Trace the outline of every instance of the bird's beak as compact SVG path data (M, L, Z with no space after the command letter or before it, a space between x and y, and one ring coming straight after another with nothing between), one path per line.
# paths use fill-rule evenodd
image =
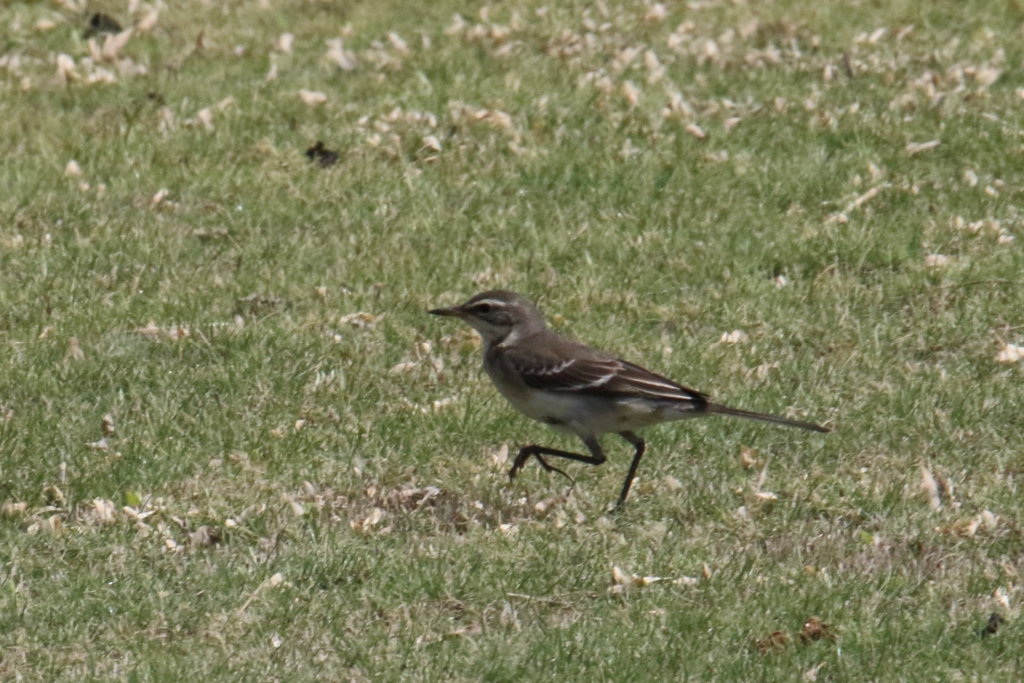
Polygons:
M430 314L442 316L462 318L466 316L460 307L452 307L448 308L439 308L428 311Z

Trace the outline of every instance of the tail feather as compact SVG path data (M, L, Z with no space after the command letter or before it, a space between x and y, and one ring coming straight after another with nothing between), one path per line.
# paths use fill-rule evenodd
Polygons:
M812 431L827 433L832 430L810 422L808 422L788 419L772 415L737 409L728 407L718 404L708 403L705 408L708 413L730 416L799 428Z

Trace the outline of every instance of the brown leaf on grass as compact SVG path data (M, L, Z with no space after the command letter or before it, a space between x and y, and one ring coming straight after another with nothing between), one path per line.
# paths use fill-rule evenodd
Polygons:
M97 523L105 525L116 523L116 509L113 502L109 500L97 498L92 501L93 509L93 516Z
M200 547L211 547L220 543L222 539L222 531L219 527L215 527L207 525L202 525L190 534L190 540L193 546Z
M474 41L482 41L488 34L487 28L483 25L478 23L468 30L465 33L464 37L469 40Z
M43 497L48 505L60 507L64 505L65 501L64 495L60 488L54 485L51 485L44 488L43 493Z
M82 361L86 357L80 346L78 339L76 337L72 337L68 340L68 344L65 356L65 360Z
M534 510L541 516L545 515L557 504L565 499L557 496L552 496L537 502L534 506Z
M136 328L135 332L144 336L152 338L155 338L159 336L161 332L160 328L153 323L155 322L149 321L145 327Z
M252 602L263 590L275 588L283 583L284 583L284 577L282 573L278 572L260 584L245 602L238 610L239 614L243 613Z
M451 24L444 29L444 34L451 36L460 34L465 30L467 23L463 17L459 14L455 13Z
M417 367L420 363L411 361L403 361L390 368L389 374L401 374L409 371Z
M375 325L383 316L376 316L367 312L356 312L358 313L349 314L342 316L337 322L342 325L347 324L360 329L372 329Z
M704 130L699 126L695 124L691 123L685 127L686 132L694 137L699 140L706 138L706 134Z
M22 515L28 510L28 504L25 502L14 502L9 500L4 502L2 509L3 516L8 517L17 517Z
M935 527L935 531L941 534L969 538L975 536L979 528L982 524L982 518L980 515L972 518L965 518L957 520L950 524Z
M327 60L335 64L344 71L351 71L355 69L358 63L356 56L352 51L344 49L342 38L336 38L334 39L328 39L326 43L328 50L325 56Z
M294 35L290 33L282 33L274 45L274 50L283 54L291 54L294 40Z
M993 84L1001 76L1001 70L988 67L978 68L974 73L974 80L983 88L987 88Z
M642 49L638 47L627 46L617 51L612 60L611 67L616 73L623 73L641 53Z
M659 22L667 17L668 12L664 4L660 3L656 3L651 5L649 10L644 17L645 21L653 23Z
M631 81L626 80L623 84L622 89L623 94L631 106L636 106L639 100L641 93L638 87Z
M154 8L139 20L136 27L139 31L144 33L152 31L158 23L160 11L159 9Z
M631 582L630 576L624 572L619 566L613 566L612 571L612 579L614 585L625 585Z
M485 109L486 115L484 118L495 128L506 129L510 128L512 124L512 119L510 115L504 111L494 110L487 113Z
M503 471L507 462L509 455L509 445L506 443L495 449L489 452L488 457L495 469Z
M386 514L384 510L378 507L374 507L367 516L360 520L351 520L350 525L353 531L364 533L368 533L383 519Z
M1007 343L1003 345L996 357L997 362L1004 363L1015 363L1024 359L1024 346Z
M131 27L119 33L112 35L107 35L102 48L102 55L105 61L115 62L118 59L120 51L123 49L134 32L134 28Z
M998 518L990 511L986 509L981 512L981 520L987 531L991 532L996 530L998 526Z
M62 533L64 529L63 518L60 514L55 514L39 522L38 529L46 533L54 534L54 535Z
M891 183L883 183L870 189L866 192L859 196L845 207L844 212L848 214L854 210L859 208L867 202L877 196L881 190L886 188L891 187Z
M439 140L436 136L432 135L427 135L422 138L422 142L425 148L431 150L435 152L441 152L442 148L441 144Z
M387 33L387 37L393 48L398 52L404 54L410 53L406 41L397 33L393 31Z
M644 62L648 72L648 78L647 80L649 84L655 84L663 78L665 73L665 68L660 62L655 52L651 50L647 50L644 54Z
M752 639L751 644L763 655L769 654L773 652L777 652L782 650L790 643L790 639L789 635L781 631L775 631L765 637L758 639Z
M1008 591L1005 587L999 586L993 591L992 596L998 604L1002 606L1005 610L1010 610L1010 603Z
M635 575L631 577L633 585L641 587L649 586L664 580L663 577L653 576L641 576ZM691 581L696 581L690 577L682 577L674 582L678 585L692 585Z
M738 31L740 38L745 39L743 40L749 39L756 35L761 27L759 20L756 17L739 25Z
M905 148L908 155L912 156L934 148L940 145L940 140L931 140L931 141L920 143L908 143Z
M253 293L245 297L236 300L236 306L239 310L243 310L253 314L264 313L279 307L285 304L285 300L280 298L264 295L257 293Z
M724 333L720 336L719 343L726 344L738 344L743 343L749 340L749 338L747 334L741 330L732 330L734 331Z
M388 501L389 507L399 507L408 510L418 510L432 503L433 500L442 494L441 490L432 486L427 487L406 489L399 490L390 495Z
M824 639L831 640L835 640L835 635L830 625L823 622L820 618L812 616L806 619L799 634L801 642L806 643Z
M646 587L666 580L662 577L654 576L640 576L636 574L628 574L617 566L613 566L612 571L612 578L613 588L621 589L612 592L620 593L622 587L627 586ZM692 579L684 576L681 580L677 579L675 583L678 585L693 585L688 581L696 582L696 579Z
M185 326L174 324L162 329L150 321L146 326L135 329L135 333L142 335L156 341L162 334L172 341L178 341L192 336L189 328Z
M927 497L930 507L934 510L940 509L942 505L939 486L930 469L925 465L921 463L920 470L922 479L921 486Z
M821 662L810 669L804 672L802 677L804 681L812 682L817 681L818 673L825 663Z
M756 457L756 450L749 447L743 446L740 452L740 463L743 469L747 470L757 466L759 462Z
M667 106L662 109L661 114L663 118L674 118L687 119L693 117L695 113L692 107L678 91L672 91L669 95L669 102Z
M298 95L304 104L310 107L315 107L326 102L328 97L323 92L300 89Z

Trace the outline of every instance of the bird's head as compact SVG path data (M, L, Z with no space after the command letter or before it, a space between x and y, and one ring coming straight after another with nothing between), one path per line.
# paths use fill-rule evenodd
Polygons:
M511 335L524 335L545 328L542 312L528 299L514 292L503 290L490 290L476 295L462 304L453 307L430 310L430 314L460 318L475 329L482 337L487 347L508 340Z

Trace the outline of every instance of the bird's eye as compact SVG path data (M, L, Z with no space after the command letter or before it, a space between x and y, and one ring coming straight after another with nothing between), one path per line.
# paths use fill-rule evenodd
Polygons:
M477 313L486 315L486 314L490 313L492 309L492 305L485 303L477 305L476 309Z

